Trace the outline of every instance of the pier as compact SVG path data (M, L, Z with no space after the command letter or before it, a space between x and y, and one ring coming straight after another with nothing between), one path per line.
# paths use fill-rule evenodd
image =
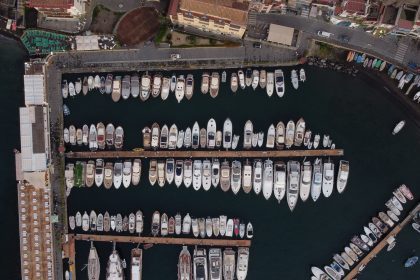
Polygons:
M66 153L66 157L70 159L87 158L85 159L92 158L211 158L209 157L218 158L278 158L299 157L321 157L344 156L344 149L319 149L317 150L272 150L250 151L245 150L241 151L236 151L226 150L222 151L216 150L197 150L187 151L165 150L161 151L145 150L123 151L106 151L84 152L70 152Z
M221 239L199 238L189 238L167 237L152 237L130 236L119 236L105 235L83 234L77 234L73 235L69 235L69 239L88 241L111 242L123 243L144 244L150 244L173 245L205 246L226 247L251 247L251 240L245 239Z
M376 245L354 268L345 276L344 280L351 280L355 278L360 271L359 270L361 266L365 266L384 248L388 245L387 240L391 237L395 237L406 225L410 223L416 212L420 211L420 203L418 203L410 212L405 219L398 224L379 242Z

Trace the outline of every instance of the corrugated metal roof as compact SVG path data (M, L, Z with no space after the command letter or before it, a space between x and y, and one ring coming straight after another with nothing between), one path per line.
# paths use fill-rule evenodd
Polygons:
M25 103L27 106L34 105L43 105L45 101L44 92L44 75L24 75L24 85Z

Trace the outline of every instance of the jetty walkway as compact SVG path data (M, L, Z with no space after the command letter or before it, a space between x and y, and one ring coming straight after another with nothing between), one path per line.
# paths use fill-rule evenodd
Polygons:
M410 223L414 216L420 209L420 203L418 203L410 212L405 219L398 224L379 242L376 245L354 268L345 276L344 280L351 280L355 278L360 271L361 266L362 270L384 247L386 247L388 244L387 240L392 237L395 237L406 225Z
M107 151L85 152L70 152L66 153L66 157L70 159L85 158L205 158L209 157L220 158L263 158L267 157L272 158L303 157L340 156L344 156L344 150L340 149L320 149L316 150L275 150L247 151L248 150L241 151L234 151L228 150L224 151L212 150L174 151L167 150L161 151L144 150L132 151Z

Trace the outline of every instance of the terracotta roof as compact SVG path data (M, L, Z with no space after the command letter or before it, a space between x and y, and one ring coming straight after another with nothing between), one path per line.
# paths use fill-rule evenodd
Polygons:
M175 16L178 8L179 2L181 0L171 0L170 4L169 5L168 11L168 15L173 16Z
M27 4L31 7L42 8L47 8L45 9L51 8L55 8L68 9L72 7L74 2L73 0L29 0Z
M408 29L412 29L414 24L412 21L411 21L400 19L397 24L399 28Z
M366 1L364 0L347 0L349 1L345 2L344 9L346 11L349 13L353 13L364 14L365 12L365 7Z
M179 9L189 12L193 12L205 15L212 16L220 18L229 20L233 23L240 25L247 25L248 4L238 2L234 0L181 0L180 3Z

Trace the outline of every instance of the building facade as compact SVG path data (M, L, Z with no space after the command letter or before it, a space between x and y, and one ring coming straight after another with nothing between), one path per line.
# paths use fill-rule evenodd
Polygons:
M230 36L238 38L242 38L246 30L248 15L249 2L237 0L220 0L216 1L212 0L172 0L169 6L168 15L173 24L185 27L189 27L216 34Z
M85 14L87 5L90 3L90 0L27 0L27 6L33 8L37 9L42 15L49 18L62 19L69 19L73 18L78 17Z

